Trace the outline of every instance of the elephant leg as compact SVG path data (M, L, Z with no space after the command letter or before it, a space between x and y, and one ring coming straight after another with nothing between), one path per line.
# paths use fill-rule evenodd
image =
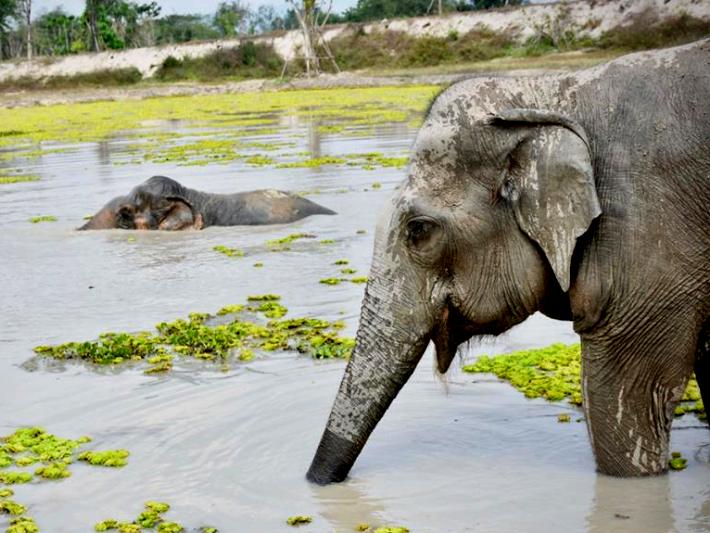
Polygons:
M598 469L603 474L624 477L655 475L667 471L670 432L675 407L681 399L691 373L697 340L697 332L681 324L667 324L653 323L639 328L625 327L591 337L582 336L582 385L587 426Z
M697 349L694 369L696 378L700 391L706 414L710 405L710 324L704 330L699 339ZM710 417L707 422L710 424Z

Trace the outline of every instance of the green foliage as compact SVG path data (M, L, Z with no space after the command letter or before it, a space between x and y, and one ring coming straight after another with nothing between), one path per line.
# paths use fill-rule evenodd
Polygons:
M220 33L221 37L232 37L236 35L248 12L248 8L238 1L224 2L219 3L217 10L214 16L213 23Z
M288 525L293 526L297 526L305 524L311 523L313 519L310 515L295 515L294 516L288 517L287 521L286 521Z
M687 459L683 458L680 452L672 452L671 457L668 462L669 469L677 471L684 470L687 466Z
M276 76L280 71L282 61L271 46L263 43L255 43L251 41L244 41L236 47L222 48L202 57L177 59L169 55L155 74L156 78L163 81L198 80L205 81L225 78L240 79L270 77Z
M53 222L57 221L57 217L55 216L48 215L45 215L41 216L35 216L30 218L29 221L33 224L35 224L43 222Z
M188 318L157 324L157 334L144 333L103 333L95 342L71 342L53 346L39 346L34 349L37 354L58 359L79 359L99 364L118 364L128 361L147 361L151 366L144 371L149 374L168 371L172 368L174 353L221 363L231 356L241 361L252 360L255 351L297 351L315 358L348 358L354 346L354 340L337 335L344 326L341 322L331 322L315 318L284 318L289 310L278 302L280 296L272 294L248 296L248 303L223 307L215 316L205 313L192 313ZM122 450L100 454L90 452L81 455L79 459L115 467L114 459L121 460Z
M582 406L582 396L580 376L581 370L581 362L580 345L554 344L544 348L526 350L494 356L481 356L472 364L463 366L464 372L477 373L491 373L508 382L528 398L543 398L549 401L559 401L566 400L573 405ZM693 412L701 419L706 416L697 381L691 377L681 402L682 411L676 415Z
M198 40L216 39L220 36L220 32L216 28L211 25L211 20L206 16L195 14L172 14L161 18L156 21L156 44L175 43L179 43Z

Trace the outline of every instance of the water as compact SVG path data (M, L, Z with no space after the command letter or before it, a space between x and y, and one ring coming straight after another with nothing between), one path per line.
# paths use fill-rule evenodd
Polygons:
M144 376L139 369L119 371L68 364L26 364L34 345L95 338L102 331L137 331L194 311L213 312L227 304L242 302L249 293L280 293L292 316L310 315L347 321L347 333L354 335L363 286L346 283L328 288L317 281L337 274L336 259L348 258L361 275L368 271L376 213L403 175L401 169L249 169L238 163L225 166L115 165L124 143L118 139L45 156L27 168L43 178L40 182L3 186L0 192L0 236L3 319L0 325L0 435L23 425L40 425L63 437L93 436L96 449L127 448L132 453L127 468L103 469L74 464L70 479L16 487L16 500L27 505L43 532L90 532L94 523L105 518L133 519L147 499L171 502L170 517L192 527L211 523L224 532L289 531L284 519L293 514L312 514L315 520L303 531L352 531L358 523L407 525L413 532L710 531L710 445L707 428L688 415L676 423L671 446L690 460L688 470L655 479L621 480L597 476L584 424L573 421L582 415L562 404L525 400L516 390L493 379L452 371L446 387L434 376L430 351L374 433L345 484L315 487L303 478L322 431L345 365L342 361L320 362L293 355L264 357L223 374L209 367L179 367L168 376ZM201 232L74 232L83 215L93 213L109 199L156 173L166 174L191 187L218 193L269 187L327 191L311 198L339 212L335 217L312 217L290 225L249 228L210 228ZM286 121L283 136L318 154L377 151L398 154L407 149L415 132L404 127L378 129L374 135L319 138L308 125ZM504 336L473 346L465 357L577 340L570 325L536 315ZM337 242L333 245L304 244L287 253L268 252L263 242L302 230ZM211 251L218 244L244 249L248 257L233 260ZM31 225L26 219L43 213L58 216L59 222ZM556 415L572 411L572 424L557 424ZM374 180L384 184L381 190L369 189Z

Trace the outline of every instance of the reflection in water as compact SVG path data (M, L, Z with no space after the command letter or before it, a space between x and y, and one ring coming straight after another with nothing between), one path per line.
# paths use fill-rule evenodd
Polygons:
M372 526L380 524L385 507L382 502L367 496L365 491L359 489L354 482L349 481L326 488L310 484L312 494L320 509L320 513L336 531L353 531L359 524L366 523Z
M591 513L587 518L589 533L607 533L612 530L619 533L658 532L675 532L673 511L670 499L670 483L668 475L642 479L622 479L598 475L595 484L595 495Z

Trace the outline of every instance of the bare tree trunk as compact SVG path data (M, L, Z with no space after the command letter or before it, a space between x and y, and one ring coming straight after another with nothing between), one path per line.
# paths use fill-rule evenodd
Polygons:
M24 20L26 27L26 58L31 61L33 52L32 45L31 13L32 7L32 0L22 0L20 3L20 11Z
M441 16L443 12L442 5L442 0L438 0L438 15Z
M88 13L88 23L91 37L92 41L92 47L95 52L100 51L100 47L99 43L97 23L97 0L87 0L86 5L86 10Z

